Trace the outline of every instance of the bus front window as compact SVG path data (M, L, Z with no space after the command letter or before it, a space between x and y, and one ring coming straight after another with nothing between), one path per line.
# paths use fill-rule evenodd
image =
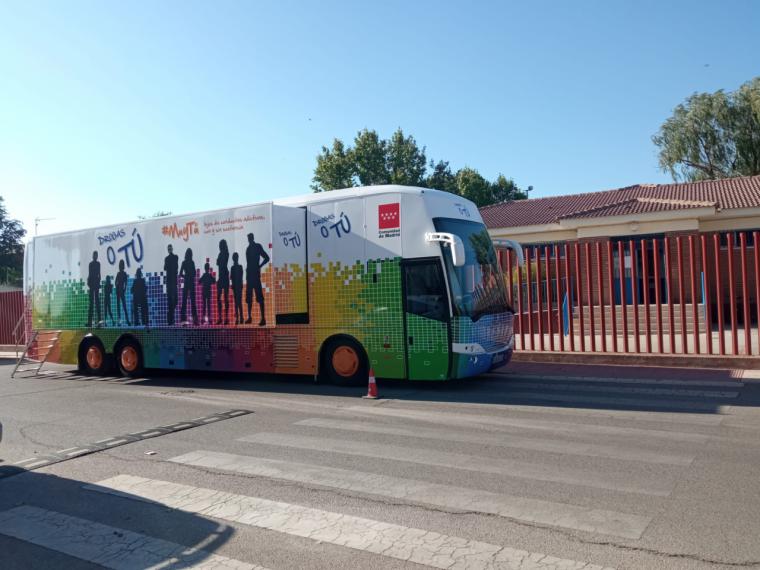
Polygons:
M444 257L450 285L455 316L469 316L474 322L484 315L510 311L507 301L507 292L490 236L482 223L448 218L434 218L436 231L452 233L460 237L464 245L465 253L465 264L460 267L454 267L449 246L444 246Z

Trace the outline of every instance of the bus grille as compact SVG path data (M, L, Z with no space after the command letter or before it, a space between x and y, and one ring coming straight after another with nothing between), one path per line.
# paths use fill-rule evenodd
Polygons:
M273 343L274 345L274 363L276 368L297 368L299 364L299 345L297 336L274 335Z

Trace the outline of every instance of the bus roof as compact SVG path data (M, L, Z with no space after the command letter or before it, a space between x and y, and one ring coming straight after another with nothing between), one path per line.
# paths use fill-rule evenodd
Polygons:
M362 186L294 196L246 204L234 205L210 210L176 213L156 219L168 219L197 215L203 215L236 208L242 208L270 203L281 206L306 206L311 204L331 201L355 197L398 193L416 195L428 194L443 198L462 200L466 199L451 193L434 189L399 185L376 185L372 186ZM75 233L103 228L110 228L114 226L145 222L152 219L129 220L103 225L86 227L74 230L31 236L41 238Z

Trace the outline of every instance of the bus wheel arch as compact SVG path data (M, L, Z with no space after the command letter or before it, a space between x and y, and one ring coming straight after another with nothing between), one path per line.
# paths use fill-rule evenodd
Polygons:
M360 385L366 382L369 369L369 359L366 351L362 344L353 336L345 334L338 334L325 339L320 348L318 360L318 376L326 381L340 385Z
M118 339L114 346L114 357L117 369L123 376L134 377L141 376L144 368L143 348L139 340L134 336L130 334L125 334Z
M104 375L109 369L108 355L102 342L98 337L90 333L85 336L79 344L78 353L78 367L81 372L87 375Z

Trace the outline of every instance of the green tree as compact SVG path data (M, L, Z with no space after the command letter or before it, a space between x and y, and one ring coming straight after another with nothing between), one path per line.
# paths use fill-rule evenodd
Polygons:
M413 136L405 136L402 129L398 127L389 140L382 139L376 131L365 128L357 133L352 146L347 146L339 139L334 139L331 149L324 146L318 156L313 178L312 190L319 192L362 185L394 184L432 188L453 193L473 201L480 206L508 200L525 199L528 193L519 188L512 180L500 174L494 182L489 182L473 168L465 167L454 173L447 160L431 161L427 165L426 148L419 146Z
M760 76L741 86L733 95L733 111L732 124L734 136L734 142L736 149L736 170L747 175L760 174Z
M387 184L390 180L387 164L388 143L380 138L375 130L370 131L365 128L357 134L354 140L354 146L350 151L350 157L360 184L364 186L369 185Z
M744 84L736 92L695 93L675 108L672 116L666 120L652 139L659 150L659 165L665 171L669 172L674 179L691 181L760 174L760 76Z
M421 150L412 136L405 137L402 129L398 128L393 134L387 146L387 164L390 177L390 183L395 184L413 186L423 186L427 160L425 154L425 146Z
M0 195L0 282L8 284L17 285L21 284L23 268L24 245L22 239L26 233L19 221L9 217L4 203L4 199Z
M464 167L457 172L456 177L456 187L457 191L455 193L473 202L479 207L491 204L492 202L491 184L475 169L468 167Z
M429 165L431 172L424 181L424 186L429 188L436 189L453 193L457 192L456 177L449 166L449 162L440 160L436 163L431 160Z
M499 174L491 186L491 190L490 203L497 203L512 200L519 200L527 198L527 193L519 188L512 179L506 178L503 174Z
M355 167L351 150L346 150L343 142L339 139L334 139L331 150L323 146L321 154L317 158L317 164L314 174L312 188L315 192L318 192L350 187L354 186Z

